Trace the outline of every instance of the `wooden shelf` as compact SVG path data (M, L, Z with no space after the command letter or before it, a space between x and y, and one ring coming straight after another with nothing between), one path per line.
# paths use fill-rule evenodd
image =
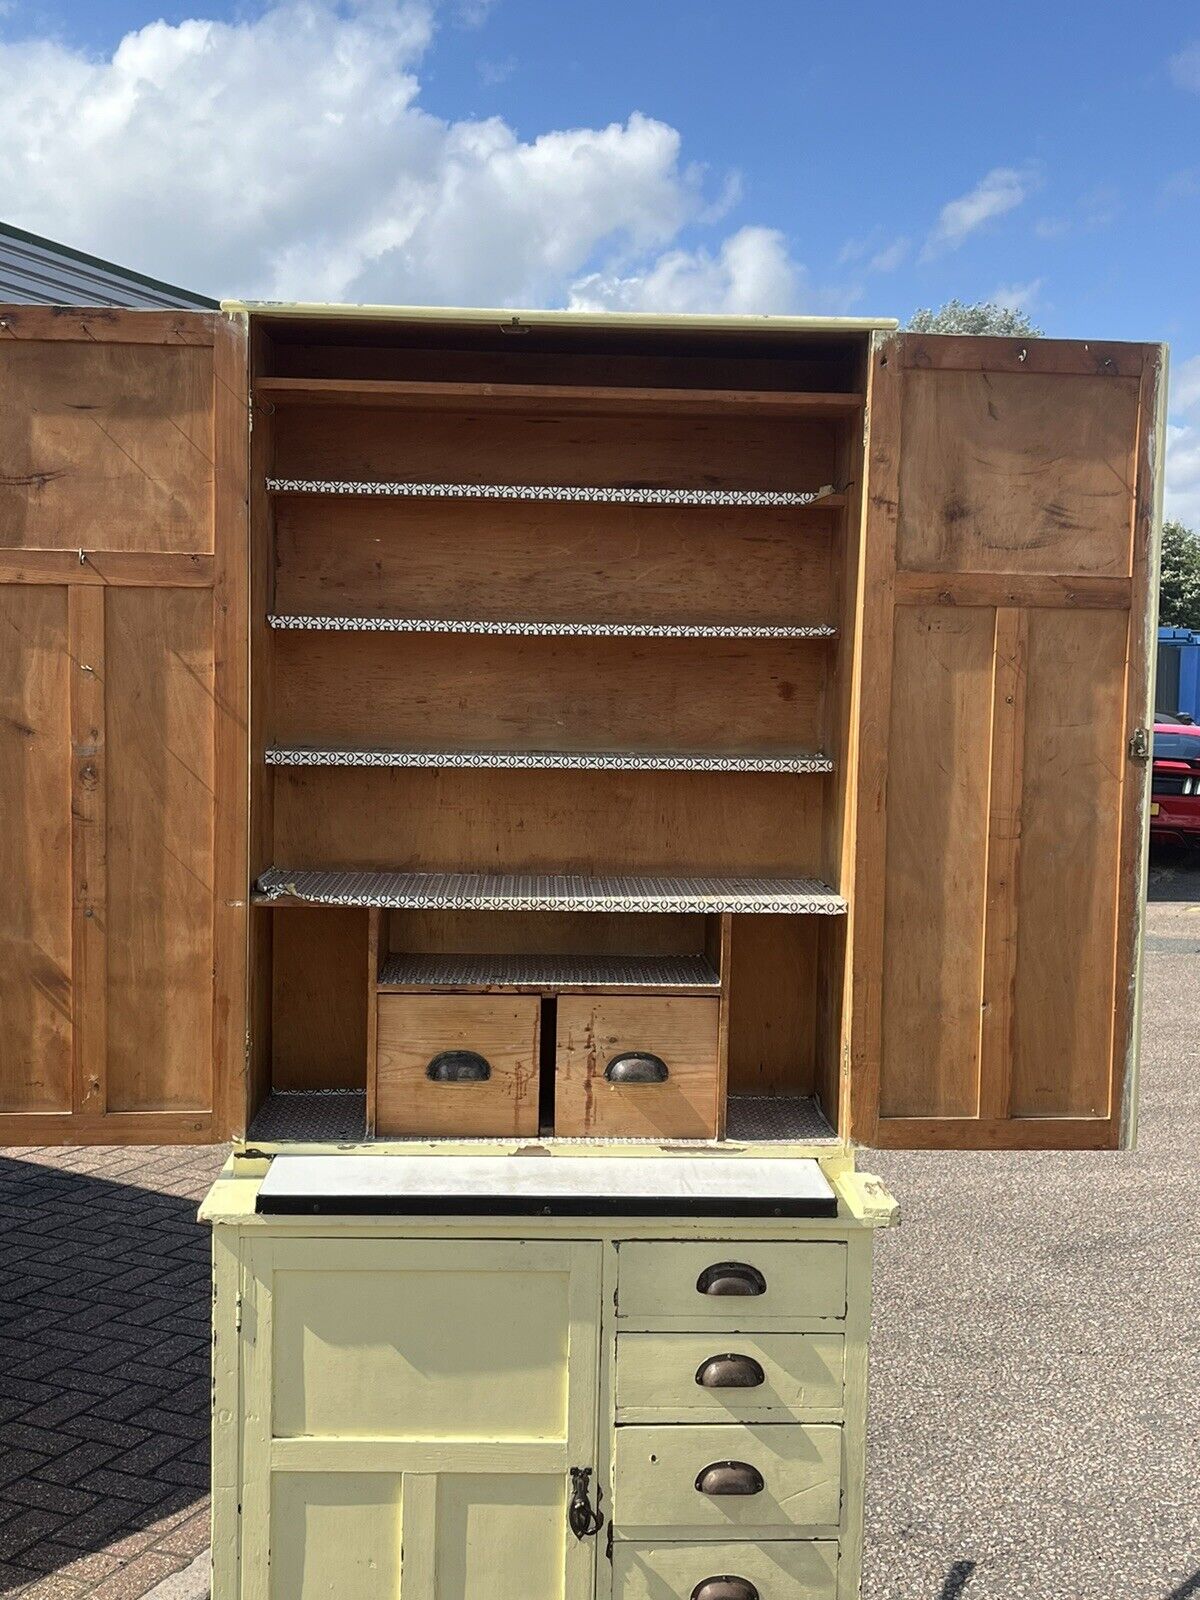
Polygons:
M538 501L547 502L673 506L690 508L717 507L818 509L841 509L846 503L845 493L829 484L812 490L718 490L693 488L461 483L283 478L269 477L265 485L270 493L336 496L369 496L434 499L479 499L491 501Z
M353 906L419 910L574 911L605 913L845 915L848 903L820 880L807 877L786 878L737 876L656 876L609 875L593 877L559 874L428 873L331 869L291 870L275 867L260 876L253 897L256 904Z
M278 377L260 378L254 386L254 399L275 405L312 405L443 411L486 411L594 415L665 415L673 417L724 416L835 419L860 414L865 403L862 395L853 393L630 387L594 387L567 385Z
M329 768L468 769L699 772L790 774L825 774L833 771L833 760L819 752L756 754L558 751L501 751L419 750L270 747L265 752L265 765L283 768Z
M537 954L513 955L390 954L384 961L378 980L379 990L479 992L509 991L548 994L608 990L662 994L720 994L720 975L702 955L671 955L634 956Z
M579 622L402 618L373 616L270 614L267 619L270 627L281 631L392 632L411 634L451 634L492 636L547 637L584 637L768 639L837 637L834 625L593 623Z

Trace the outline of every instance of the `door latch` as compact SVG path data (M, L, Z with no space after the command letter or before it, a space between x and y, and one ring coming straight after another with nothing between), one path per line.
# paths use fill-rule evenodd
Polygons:
M1144 727L1138 727L1130 738L1128 746L1128 752L1130 759L1140 762L1145 762L1150 759L1151 751L1151 743L1148 730Z
M603 1524L604 1518L599 1509L601 1490L597 1487L595 1508L590 1504L589 1489L592 1472L591 1468L570 1468L571 1494L568 1505L568 1521L571 1531L578 1540L595 1535Z

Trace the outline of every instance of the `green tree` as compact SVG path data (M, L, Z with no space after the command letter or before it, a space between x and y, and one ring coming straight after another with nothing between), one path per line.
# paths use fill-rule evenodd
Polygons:
M1195 532L1176 520L1168 520L1163 527L1159 606L1159 624L1165 626L1177 626L1200 631L1200 539Z
M917 309L906 324L907 331L922 333L985 335L1002 335L1033 338L1043 336L1043 330L1036 326L1022 310L985 301L970 303L955 298L948 301L937 311L927 308Z

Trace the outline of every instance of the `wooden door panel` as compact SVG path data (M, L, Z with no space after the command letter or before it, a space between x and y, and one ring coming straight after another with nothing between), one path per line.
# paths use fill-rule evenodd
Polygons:
M246 362L242 326L216 314L0 307L0 753L0 1006L6 1025L0 1051L0 1140L17 1143L197 1140L243 1127L246 852Z
M1129 1138L1136 1053L1136 991L1148 792L1148 766L1131 751L1131 735L1148 721L1164 357L1159 347L899 335L882 341L874 353L853 924L854 1002L849 1132L866 1143L944 1147L1103 1147Z
M69 335L83 324L60 317L54 339L0 338L0 459L0 519L5 544L35 549L180 552L213 550L213 421L211 341L200 332L209 317L175 318L188 343L93 342ZM10 330L18 314L5 313Z
M72 1079L71 738L68 691L68 592L65 587L0 585L0 1019L0 1112L69 1111Z

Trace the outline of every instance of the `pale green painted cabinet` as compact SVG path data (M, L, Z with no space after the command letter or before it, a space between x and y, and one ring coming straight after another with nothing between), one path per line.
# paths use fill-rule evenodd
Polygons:
M215 1188L204 1213L215 1225L214 1600L676 1600L851 1600L859 1588L872 1226L891 1219L890 1201L848 1170L836 1180L837 1214L830 1217L262 1215L255 1206L263 1163L240 1159Z

